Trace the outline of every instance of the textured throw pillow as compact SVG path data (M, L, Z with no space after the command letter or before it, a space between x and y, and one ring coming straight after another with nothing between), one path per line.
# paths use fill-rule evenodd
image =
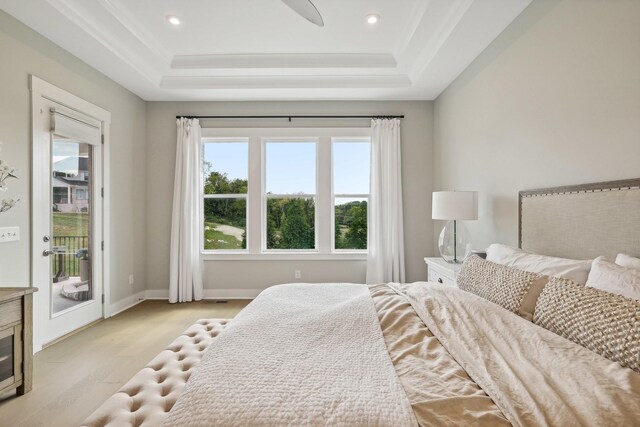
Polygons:
M577 260L554 257L527 252L521 249L515 248L502 244L494 243L487 248L487 260L500 264L526 271L541 274L548 276L555 276L567 278L581 284L585 284L591 267L591 260Z
M534 310L537 298L547 281L545 276L508 267L485 260L477 256L471 256L465 261L457 278L457 285L461 289L475 294L499 305L531 321Z
M534 314L534 323L624 366L640 373L640 302L593 288L580 285L565 279L551 278L538 299Z
M593 261L591 270L589 274L586 286L595 288L615 294L622 295L629 298L640 300L640 269L622 267L615 263L609 261L604 257L598 257Z
M616 258L615 263L623 267L631 268L640 269L640 258L638 258L625 254L622 253L618 254Z

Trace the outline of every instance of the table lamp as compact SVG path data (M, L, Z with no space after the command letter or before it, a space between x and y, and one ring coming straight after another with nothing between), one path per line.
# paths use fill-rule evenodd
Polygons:
M440 253L443 259L450 263L461 263L468 257L471 252L471 241L469 233L466 229L463 224L456 222L462 220L477 220L478 216L478 211L477 192L473 191L441 191L437 192L433 192L432 205L432 218L436 220L448 220L439 237L438 244Z

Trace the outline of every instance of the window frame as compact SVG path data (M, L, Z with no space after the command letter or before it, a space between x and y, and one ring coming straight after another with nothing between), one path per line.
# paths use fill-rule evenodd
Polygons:
M261 205L262 213L261 217L262 225L261 253L265 254L272 253L319 253L318 223L319 219L318 213L319 171L320 167L319 156L319 137L261 137L261 170L262 198ZM313 143L315 148L315 194L306 193L296 194L267 194L266 188L267 158L267 150L266 148L268 143L283 143L287 144L306 143ZM280 199L285 198L290 199L299 198L303 199L308 198L314 198L314 249L271 249L267 248L267 207L268 199Z
M203 209L199 227L202 241L201 246L201 256L203 260L252 260L257 261L280 260L366 260L367 251L357 250L334 250L334 213L332 140L371 139L371 131L369 127L356 127L334 128L292 127L290 128L202 128L202 141L216 139L221 141L237 139L248 140L249 152L248 158L249 168L247 200L247 245L245 250L204 250ZM266 249L266 170L265 166L266 150L264 141L281 142L295 139L302 142L316 140L316 184L315 207L315 249ZM202 197L204 192L204 180L200 186ZM202 169L201 177L205 176Z
M368 235L367 238L367 249L337 249L335 246L335 205L336 198L362 198L367 200L367 229L369 226L369 216L368 214L370 206L370 192L365 194L335 193L335 179L334 168L335 164L334 159L334 144L345 143L366 143L370 145L370 162L371 160L371 137L331 137L331 203L332 207L331 224L331 229L334 230L331 234L331 252L339 254L367 254L369 246Z
M203 254L207 253L222 254L243 254L249 252L248 246L249 238L249 196L251 181L247 175L247 194L242 194L231 193L227 194L206 194L204 191L205 180L204 167L204 154L205 144L218 143L243 143L247 144L247 173L249 174L249 138L237 137L230 138L224 137L201 137L200 176L200 201L201 199L199 224L200 236L200 252ZM247 244L245 249L205 249L204 243L205 239L204 232L204 222L205 218L204 213L205 203L205 199L245 199L245 233Z

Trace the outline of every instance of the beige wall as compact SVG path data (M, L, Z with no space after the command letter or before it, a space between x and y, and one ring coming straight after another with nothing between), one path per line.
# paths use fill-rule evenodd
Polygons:
M411 281L427 279L423 257L431 254L432 226L430 215L432 136L432 103L428 102L200 102L149 102L147 113L148 152L147 157L147 270L148 290L168 290L170 225L176 138L175 116L181 114L222 115L272 115L287 114L310 115L335 115L404 114L402 133L403 185L407 278ZM244 290L263 289L270 285L294 281L294 269L302 270L302 280L312 282L345 281L362 283L365 279L365 262L358 261L205 261L205 288L211 290ZM203 121L202 126L237 127L241 125L257 127L286 126L287 121L255 121ZM295 121L293 126L327 126L337 124L314 120L305 122ZM360 125L369 126L369 121L339 121L341 126Z
M590 0L534 1L452 84L435 102L434 119L434 189L478 190L480 194L480 215L478 221L467 222L477 249L496 241L517 245L517 192L525 189L640 177L640 2L636 0ZM434 230L438 233L443 225L437 223Z
M29 75L33 74L111 112L112 116L111 135L111 222L111 301L116 302L145 289L145 241L144 236L145 206L144 202L146 155L145 102L65 51L45 39L0 10L0 123L1 159L18 168L20 180L12 182L8 193L1 193L0 197L21 197L19 205L11 211L0 214L0 226L20 226L21 238L18 242L0 243L0 286L30 285L30 227L31 121ZM128 285L128 276L133 273L137 283L133 286ZM34 283L44 291L46 284Z
M19 168L21 180L13 183L9 195L22 197L19 207L0 215L0 226L19 225L23 236L19 242L0 244L0 285L26 284L29 280L30 119L28 75L32 73L112 112L112 236L112 302L123 299L145 289L165 292L168 287L168 256L175 148L175 114L259 115L264 114L406 114L402 130L407 280L426 279L423 257L434 253L433 233L441 228L430 220L430 196L433 189L475 189L480 191L480 220L469 224L478 249L495 240L515 244L517 229L517 190L640 176L640 2L620 0L605 2L598 0L536 1L434 102L151 102L147 103L0 11L0 139L2 143L0 157ZM364 281L364 262L346 261L207 261L205 275L207 289L251 290L293 280L293 269L303 270L303 281ZM331 123L295 122L296 126L327 126ZM231 122L207 122L205 126L236 126ZM281 126L263 121L248 124L255 126ZM135 273L136 285L128 286L128 274ZM366 124L341 122L346 126Z
M422 257L431 254L432 226L428 213L430 209L432 137L432 102L272 102L250 103L201 103L145 102L71 55L4 13L0 11L0 50L3 60L0 69L0 157L19 169L20 180L13 183L7 196L18 196L22 199L18 207L0 216L0 226L20 225L22 235L20 242L0 244L0 286L23 285L30 282L30 168L31 158L29 74L33 74L111 112L111 199L113 208L111 214L111 302L122 301L144 290L160 290L159 295L168 290L168 256L175 148L175 114L406 114L402 130L405 209L405 236L408 280L426 279L426 273ZM206 289L249 290L261 289L272 284L293 281L293 269L302 270L304 281L364 281L366 263L359 261L293 261L289 262L243 261L209 262L205 263ZM326 126L335 124L315 121L306 123L297 121L297 126ZM341 125L368 125L368 121L345 122ZM281 122L275 123L259 122L254 126L280 126ZM128 284L128 274L135 274L135 286ZM217 126L232 126L237 124L216 122ZM46 284L34 284L43 288Z

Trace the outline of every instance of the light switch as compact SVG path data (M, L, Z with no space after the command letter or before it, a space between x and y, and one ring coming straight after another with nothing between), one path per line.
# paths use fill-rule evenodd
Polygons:
M0 227L0 242L7 242L16 241L20 240L20 228L17 226L13 227Z

